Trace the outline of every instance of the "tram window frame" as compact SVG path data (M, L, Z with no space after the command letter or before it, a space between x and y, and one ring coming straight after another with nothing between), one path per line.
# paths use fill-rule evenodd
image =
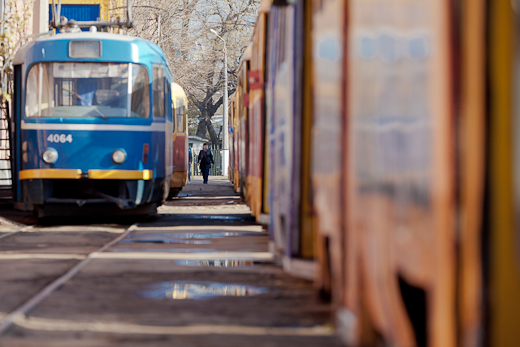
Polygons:
M29 67L25 77L25 93L24 118L44 118L51 117L82 118L91 116L77 116L72 112L68 115L44 115L47 109L65 107L78 106L70 100L64 104L66 99L71 99L74 95L80 96L78 89L79 84L82 79L96 81L97 87L91 92L103 91L119 84L123 87L119 95L126 95L121 108L121 115L112 115L107 118L138 118L143 119L150 118L151 106L149 75L148 69L144 64L124 63L118 65L126 65L121 68L121 75L92 78L70 75L72 77L60 76L52 69L59 68L59 64L94 64L99 65L106 64L110 66L118 63L102 62L38 62ZM85 106L100 108L103 104L95 104L92 96ZM66 88L73 93L64 93ZM121 79L118 83L115 79ZM68 84L68 88L63 87Z
M164 67L165 66L153 64L152 69L152 75L153 80L152 82L153 104L153 118L165 118L166 110L165 99L165 95L166 83Z
M166 114L170 114L170 108L171 110L172 121L174 122L173 102L172 103L171 96L171 92L172 88L171 87L171 83L166 74L164 78L165 88L164 105Z
M185 104L185 100L181 98L177 98L176 103L176 112L175 110L176 116L176 132L179 133L184 133L186 128L185 123L185 115L186 109Z
M177 115L177 111L176 107L177 103L176 99L170 94L171 101L172 105L172 115L173 129L173 133L177 133L177 127L176 129L177 123L177 118L176 120Z

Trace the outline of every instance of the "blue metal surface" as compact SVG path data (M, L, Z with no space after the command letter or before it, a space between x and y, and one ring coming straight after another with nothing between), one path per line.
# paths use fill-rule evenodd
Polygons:
M61 4L61 13L60 15L65 17L69 20L73 19L77 21L96 21L100 16L100 5L95 5L73 4ZM49 17L52 21L52 6L53 5L49 4Z
M86 62L104 62L137 63L144 64L151 68L152 63L167 65L166 59L161 49L155 44L149 41L133 37L123 36L117 41L119 35L104 33L85 33L83 34L60 34L33 41L23 46L17 54L15 61L22 60L26 68L37 62L65 62L69 61ZM98 58L81 58L73 59L69 57L69 42L72 40L96 40L101 41L102 47L102 55Z
M164 163L158 159L164 157L164 133L161 141L156 141L156 148L152 148L152 138L154 134L149 132L113 131L71 131L49 130L24 130L21 137L28 142L28 155L29 161L23 165L23 169L81 169L84 173L90 169L111 170L156 170L160 177L164 177ZM53 165L43 162L42 155L46 148L55 148L58 152L58 160ZM51 143L46 140L50 134L72 135L72 143ZM110 157L116 149L123 149L127 154L127 160L122 164L115 164ZM147 163L143 163L143 144L150 144L150 153L156 153L155 157L150 157ZM156 137L162 134L155 134Z
M95 5L73 4L67 5L61 4L61 11L60 15L65 17L69 20L73 19L77 21L96 21L100 16L100 5ZM52 20L52 6L53 5L49 4L49 20ZM81 29L84 31L88 31L88 29Z

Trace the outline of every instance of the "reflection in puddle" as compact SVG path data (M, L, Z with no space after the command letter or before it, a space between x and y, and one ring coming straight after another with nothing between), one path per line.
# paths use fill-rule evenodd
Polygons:
M208 240L197 240L175 239L170 239L148 238L142 238L138 239L132 238L128 238L121 241L119 242L122 243L150 243L173 244L200 244L198 245L206 244L211 244L212 242Z
M217 267L248 267L253 266L259 262L248 260L234 260L226 259L224 260L179 260L174 262L178 265L187 266Z
M254 219L255 218L250 215L198 215L193 214L189 215L185 215L191 219L196 219L211 220L232 221L243 221L243 222Z
M208 232L204 233L173 233L151 234L135 234L127 236L124 240L120 241L120 243L149 243L172 244L191 244L202 245L211 244L212 242L204 239L215 239L236 236L259 236L263 234L252 232Z
M175 300L194 299L203 299L218 296L228 296L239 297L259 295L268 291L263 288L242 285L211 282L179 282L165 282L154 285L148 290L141 293L143 297L147 298L160 299L166 298Z
M127 236L126 239L140 239L144 238L149 239L157 239L161 240L176 239L215 239L228 237L233 236L261 236L266 235L258 232L215 232L197 233L193 233L173 233L151 234L135 234Z
M165 253L163 252L172 253L208 253L217 252L217 250L211 249L190 248L168 249L142 249L138 248L132 249L122 249L124 248L119 249L115 248L117 249L112 249L111 252L158 252Z

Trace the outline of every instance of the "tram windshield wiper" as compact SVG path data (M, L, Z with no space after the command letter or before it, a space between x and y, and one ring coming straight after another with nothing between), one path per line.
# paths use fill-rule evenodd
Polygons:
M90 107L92 107L92 104L86 100L78 94L76 92L65 89L62 89L71 95L75 97L86 104ZM99 114L99 117L97 116L94 117L102 118L104 120L108 120L108 117L106 116L100 111L96 108L92 109Z

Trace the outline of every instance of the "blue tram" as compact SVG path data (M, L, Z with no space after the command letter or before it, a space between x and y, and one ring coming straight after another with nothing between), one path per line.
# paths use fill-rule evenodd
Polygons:
M82 32L72 24L62 34L50 35L34 40L21 48L14 58L14 96L12 106L12 147L13 195L16 207L26 211L35 211L38 216L96 214L147 214L155 212L158 205L165 201L169 193L173 167L173 134L172 75L163 52L156 44L139 38L96 31Z

